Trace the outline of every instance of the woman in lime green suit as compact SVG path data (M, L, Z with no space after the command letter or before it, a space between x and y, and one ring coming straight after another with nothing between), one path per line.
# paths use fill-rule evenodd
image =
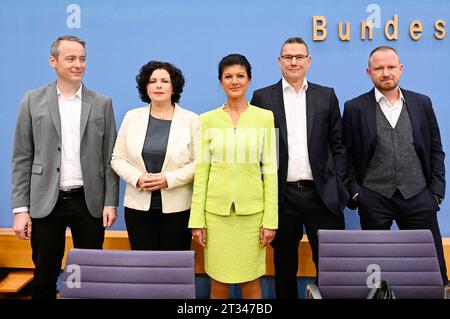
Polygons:
M218 108L200 115L201 131L199 144L197 148L193 196L189 224L194 240L204 247L205 271L211 278L211 298L229 298L229 285L237 283L241 285L243 298L255 299L261 297L260 277L265 274L266 256L266 248L274 238L278 223L276 137L272 112L253 106L246 102L246 94L251 78L251 67L244 55L232 54L223 58L219 64L219 81L227 97L227 103Z

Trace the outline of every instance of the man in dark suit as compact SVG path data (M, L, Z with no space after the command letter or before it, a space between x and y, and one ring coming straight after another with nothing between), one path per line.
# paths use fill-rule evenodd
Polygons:
M390 229L394 220L400 229L431 229L434 239L443 280L447 283L446 269L440 233L436 214L445 194L445 178L444 157L438 124L429 97L399 88L398 84L401 78L403 66L395 49L383 45L370 52L367 73L376 88L345 103L343 119L344 142L348 149L348 168L349 188L353 201L353 208L358 208L362 229Z
M345 229L343 210L349 197L344 185L346 158L341 136L341 119L338 101L333 89L317 85L306 80L306 74L312 61L306 43L300 38L290 38L283 44L278 61L283 77L278 83L254 92L251 104L271 110L274 114L275 127L279 129L279 161L278 176L279 198L279 227L272 245L274 249L275 279L276 294L278 298L297 298L298 247L305 228L312 250L314 263L318 269L318 242L317 233L318 229Z
M75 248L103 248L104 228L112 225L116 218L116 208L118 204L118 177L110 167L110 160L116 137L116 131L111 99L88 89L81 82L86 66L85 42L77 37L64 36L57 39L51 47L50 66L56 70L56 83L28 92L20 106L15 134L12 162L12 204L14 215L14 231L20 239L31 239L32 254L35 270L32 298L56 298L56 284L60 271L65 248L65 237L66 227L70 227Z

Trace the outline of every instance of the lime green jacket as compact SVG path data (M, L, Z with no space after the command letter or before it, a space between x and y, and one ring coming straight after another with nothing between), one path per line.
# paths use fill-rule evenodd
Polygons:
M224 105L218 108L200 115L200 136L196 150L196 163L192 203L189 224L189 228L205 228L205 212L225 216L229 215L233 204L236 215L248 215L263 212L262 227L269 229L277 229L278 223L278 199L276 137L273 112L250 105L240 116L238 124L235 128L230 117L223 109Z

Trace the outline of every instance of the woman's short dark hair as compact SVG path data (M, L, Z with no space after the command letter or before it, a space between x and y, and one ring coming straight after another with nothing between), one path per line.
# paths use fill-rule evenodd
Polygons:
M219 71L218 78L220 81L222 78L223 72L225 68L229 66L238 65L243 66L246 70L247 75L250 80L251 80L251 66L249 62L246 58L246 57L240 54L231 54L221 58L223 59L219 62L218 73Z
M155 70L160 69L164 69L169 73L171 82L173 89L173 93L171 99L171 103L174 104L179 102L181 95L185 82L183 75L180 69L173 65L167 62L156 61L152 60L143 66L141 68L138 75L136 77L137 87L140 97L142 101L147 103L151 103L151 100L147 92L147 86L149 82L150 77Z

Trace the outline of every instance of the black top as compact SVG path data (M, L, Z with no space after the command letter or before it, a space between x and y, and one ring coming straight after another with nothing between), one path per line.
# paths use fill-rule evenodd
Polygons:
M166 153L167 146L170 130L171 120L162 120L155 118L150 115L146 135L142 152L142 156L148 173L157 173L161 172ZM162 209L161 194L159 190L152 192L152 197L150 209Z

